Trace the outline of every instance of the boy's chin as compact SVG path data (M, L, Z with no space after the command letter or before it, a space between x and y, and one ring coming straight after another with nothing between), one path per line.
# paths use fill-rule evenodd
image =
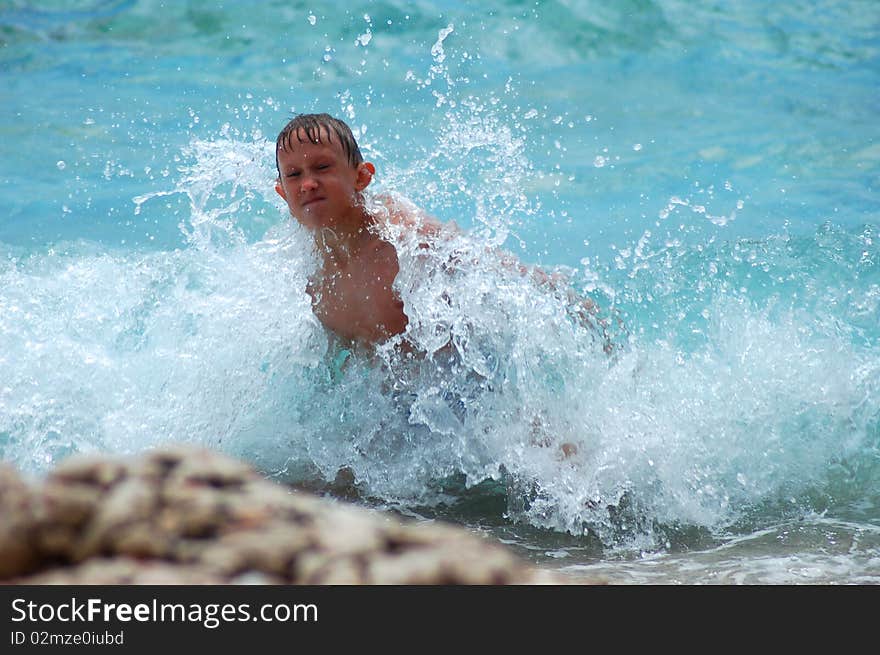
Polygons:
M318 223L322 223L327 221L327 213L322 205L324 204L319 202L301 209L299 215L301 220L305 222Z
M333 228L336 223L332 220L328 220L328 219L313 215L305 215L305 216L297 218L297 220L301 226L313 231L325 228Z
M294 215L294 218L299 225L307 229L312 230L318 229L321 226L315 223L314 217L308 216L300 216Z

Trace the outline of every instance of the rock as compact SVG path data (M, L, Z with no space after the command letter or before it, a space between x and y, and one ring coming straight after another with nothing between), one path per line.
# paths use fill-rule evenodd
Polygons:
M153 518L156 514L158 500L156 490L145 480L134 477L126 477L106 492L93 514L87 529L79 540L72 552L73 560L80 561L103 552L111 552L138 557L160 557L167 552L167 544L162 534L152 529Z
M200 568L177 565L159 560L142 560L121 556L109 558L94 558L75 566L53 568L32 576L13 581L18 583L42 585L46 584L59 585L130 585L139 584L162 585L203 584L224 584L228 582L222 577Z
M13 468L4 464L0 464L0 579L26 572L38 566L39 560L35 547L37 522L35 517L36 507L35 499L28 486Z
M60 463L51 475L50 479L65 483L79 483L104 490L108 488L126 474L126 468L124 464L114 460L93 455L82 455L69 458Z
M47 584L502 584L565 583L569 580L526 564L502 546L457 527L437 523L419 524L404 522L389 515L296 491L266 480L246 464L205 449L174 445L127 460L93 456L72 458L58 466L41 485L29 486L12 468L0 465L0 583Z

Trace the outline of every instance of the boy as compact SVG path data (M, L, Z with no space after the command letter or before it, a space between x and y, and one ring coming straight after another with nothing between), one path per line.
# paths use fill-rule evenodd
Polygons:
M376 229L378 219L365 208L363 193L375 173L374 165L364 160L350 129L344 122L325 114L300 114L289 122L278 136L276 143L277 192L286 202L292 216L312 233L321 259L321 267L307 287L315 314L326 328L355 344L372 345L405 331L408 321L402 302L393 290L393 283L400 269L394 246L380 237ZM387 220L415 225L413 219L390 205ZM427 220L419 229L429 232L438 231L439 223Z
M403 304L392 287L400 267L394 246L382 238L376 228L380 221L388 221L427 237L439 235L444 226L428 216L416 216L387 199L381 217L366 208L363 195L375 172L374 164L364 160L350 128L342 121L325 114L301 114L292 119L279 134L276 143L277 193L285 200L293 217L313 234L321 261L320 268L307 286L315 314L326 328L355 345L371 346L403 332L408 323ZM595 315L595 308L588 299L578 299L580 320L590 323L583 311ZM530 271L539 284L555 285L555 280L539 269ZM505 255L506 265L526 274L529 270Z

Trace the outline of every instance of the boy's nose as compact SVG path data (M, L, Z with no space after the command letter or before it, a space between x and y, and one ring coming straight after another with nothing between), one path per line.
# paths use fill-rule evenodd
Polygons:
M301 181L301 190L304 191L314 190L317 186L317 182L313 178L309 177L304 177Z

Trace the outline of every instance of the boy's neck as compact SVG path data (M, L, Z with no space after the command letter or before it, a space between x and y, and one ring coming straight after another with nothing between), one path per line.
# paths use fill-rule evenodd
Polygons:
M352 220L341 222L331 228L327 227L315 229L314 238L318 251L325 262L339 263L347 261L357 255L370 235L369 226L371 219L369 214L362 208L358 208L357 214L352 216Z

